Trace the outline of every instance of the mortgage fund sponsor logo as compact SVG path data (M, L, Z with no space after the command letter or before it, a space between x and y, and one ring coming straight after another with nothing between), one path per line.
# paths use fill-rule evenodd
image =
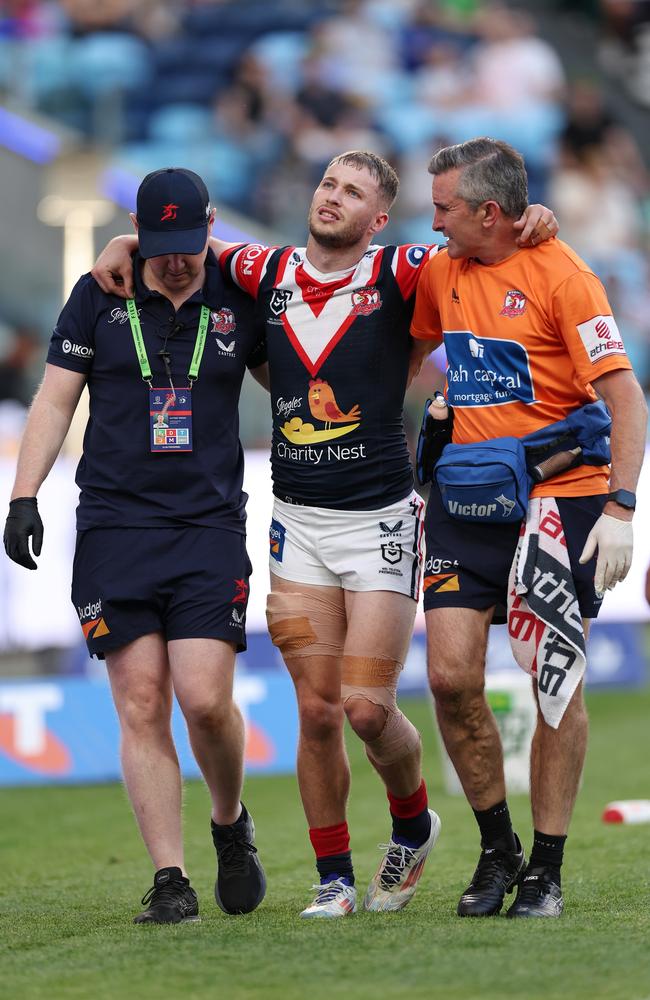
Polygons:
M452 406L463 407L498 405L514 402L534 403L535 399L528 357L525 347L513 340L485 338L480 340L469 331L444 331L444 341L448 363L449 402Z

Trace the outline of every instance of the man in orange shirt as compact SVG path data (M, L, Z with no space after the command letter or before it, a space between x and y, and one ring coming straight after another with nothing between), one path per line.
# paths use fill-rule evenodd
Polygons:
M504 142L483 138L442 149L431 160L434 228L448 238L447 248L429 261L419 283L411 334L422 341L416 360L444 341L448 362L446 396L453 409L453 443L464 445L511 436L523 438L602 398L611 414L611 466L579 464L533 487L529 512L552 504L574 612L584 646L590 619L597 616L603 593L626 575L631 558L634 494L644 451L647 411L600 281L566 244L554 238L534 248L521 249L512 238L512 223L528 200L524 159ZM521 519L511 524L458 520L433 481L425 521L427 552L424 581L430 682L442 736L479 825L482 849L477 869L457 908L461 917L498 914L506 893L519 886L509 917L559 916L563 907L560 872L566 836L584 762L588 724L580 678L560 718L549 722L543 711L544 668L565 680L565 673L554 666L536 630L532 668L539 709L531 756L531 791L534 837L528 866L508 814L500 737L484 695L484 674L489 624L504 620L503 607L517 595L509 576L522 529Z

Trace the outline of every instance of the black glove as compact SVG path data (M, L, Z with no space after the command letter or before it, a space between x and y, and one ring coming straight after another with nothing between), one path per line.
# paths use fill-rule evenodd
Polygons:
M37 569L37 565L30 553L29 546L30 535L32 540L32 550L35 556L40 556L43 538L43 524L38 511L36 497L23 497L12 500L9 505L9 513L6 520L3 540L6 553L15 562L29 569Z
M416 460L416 473L419 484L423 486L432 481L434 468L446 444L450 443L452 438L453 418L453 409L448 407L447 416L442 419L432 418L428 411L433 399L427 399L424 406L422 423L417 445ZM441 393L434 394L444 401L444 398Z

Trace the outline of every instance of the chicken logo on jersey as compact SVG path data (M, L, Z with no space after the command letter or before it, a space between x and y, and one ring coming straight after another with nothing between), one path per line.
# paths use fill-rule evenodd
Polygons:
M312 443L329 440L345 435L358 428L361 416L360 407L355 403L346 413L339 407L333 389L327 381L318 378L310 380L307 400L311 415L315 420L324 422L325 429L316 430L313 423L305 422L299 417L294 417L285 423L281 430L285 437L293 443ZM333 424L344 425L332 427Z
M308 404L312 415L315 419L325 421L326 429L330 428L332 423L349 423L359 419L360 415L359 405L355 404L347 413L343 413L337 403L332 388L326 380L316 379L309 382Z

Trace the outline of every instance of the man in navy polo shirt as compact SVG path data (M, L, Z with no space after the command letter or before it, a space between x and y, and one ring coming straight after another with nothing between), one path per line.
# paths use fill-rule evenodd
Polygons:
M265 877L254 846L254 823L241 801L245 728L232 696L235 652L245 649L245 616L251 567L246 550L242 450L238 436L238 398L247 366L262 384L267 385L265 337L254 321L253 303L242 291L225 287L208 241L215 215L202 179L186 169L162 169L148 175L139 188L134 226L139 236L139 252L134 261L135 298L127 301L103 292L89 273L80 278L61 314L51 340L44 377L27 419L4 538L7 555L24 567L36 569L32 554L40 555L43 532L35 498L60 449L85 384L89 388L90 412L76 481L80 489L72 597L91 654L105 659L121 730L121 756L125 783L140 831L155 868L154 884L135 923L174 923L198 920L198 901L184 868L181 814L181 774L169 724L174 693L187 721L191 745L212 798L212 835L218 858L215 900L226 913L251 912L265 896ZM219 351L213 332L229 342L229 351Z

